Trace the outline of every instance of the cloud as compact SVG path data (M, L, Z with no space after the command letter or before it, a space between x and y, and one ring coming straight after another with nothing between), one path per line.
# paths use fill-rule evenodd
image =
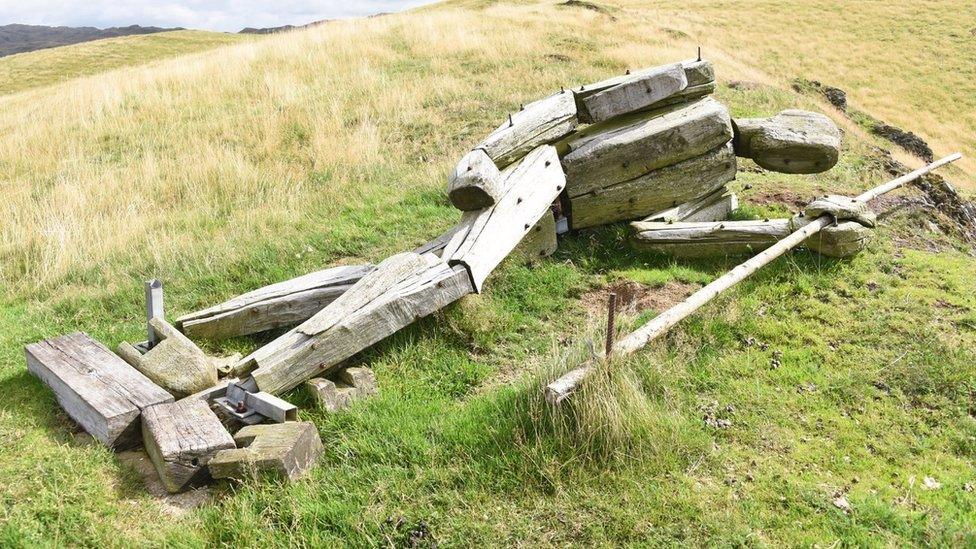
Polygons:
M245 27L269 27L305 24L316 20L355 17L400 10L428 3L430 0L283 0L269 1L247 0L0 0L0 24L16 23L44 25L84 26L107 27L137 24L146 26L177 27L235 32Z

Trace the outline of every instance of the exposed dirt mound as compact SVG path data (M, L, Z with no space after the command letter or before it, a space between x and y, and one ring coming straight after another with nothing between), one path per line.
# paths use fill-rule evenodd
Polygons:
M613 20L617 20L606 7L584 0L567 0L560 5L568 7L576 7L593 11L609 16Z
M908 152L928 162L932 162L934 158L934 153L924 139L910 131L906 131L881 121L869 114L849 107L847 102L846 93L841 89L824 85L818 81L798 79L793 82L794 90L801 93L812 92L822 95L833 105L846 113L848 117L863 124L866 123L872 133L885 139L897 145Z
M580 300L590 315L600 317L606 316L608 304L609 294L614 291L617 295L617 312L625 314L634 314L640 311L647 310L663 311L680 302L700 287L694 284L672 281L658 287L652 287L629 281L623 281L585 293Z
M797 211L801 210L811 201L813 197L804 197L792 191L778 191L774 192L763 193L748 197L748 202L764 205L783 205Z
M872 133L888 140L905 150L923 159L927 162L931 162L935 159L933 152L929 146L922 138L911 132L902 130L898 128L882 122L876 122L872 129Z
M794 90L801 93L806 91L811 90L822 95L834 106L843 111L847 111L847 102L846 93L841 89L824 85L818 81L798 79L794 82L793 86Z
M957 234L971 243L976 244L976 204L963 198L945 178L935 173L928 173L911 184L925 194L921 200L925 207L930 210L935 221L944 231ZM877 147L876 152L878 161L883 169L893 176L900 176L912 170L891 157L890 152Z

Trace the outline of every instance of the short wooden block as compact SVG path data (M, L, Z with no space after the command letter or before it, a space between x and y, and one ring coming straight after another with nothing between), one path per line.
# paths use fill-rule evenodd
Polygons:
M173 397L101 344L83 333L79 332L29 345L25 348L28 370L44 382L54 393L63 409L90 434L105 445L115 449L123 449L137 444L140 439L140 415L144 409L154 405L173 401Z
M123 359L163 388L179 398L204 390L215 385L218 380L217 368L212 361L189 339L160 317L150 319L149 324L160 339L158 343L144 354L130 344L123 342L119 347L118 352Z
M211 475L217 479L225 478L242 479L268 474L289 480L296 480L310 469L324 449L315 426L310 422L285 422L287 423L253 425L244 427L234 435L234 439L239 447L234 449L220 450L209 463Z
M161 404L144 410L142 419L143 439L146 450L156 469L165 488L172 493L180 492L192 487L204 484L210 480L208 463L218 451L237 447L235 441L203 399L187 399L174 403Z
M330 379L322 378L314 378L306 382L306 385L321 408L329 412L338 412L346 409L356 400L359 395L358 389L348 384Z
M335 379L355 388L361 396L376 394L378 392L375 375L370 368L362 367L350 367L341 370L334 375Z

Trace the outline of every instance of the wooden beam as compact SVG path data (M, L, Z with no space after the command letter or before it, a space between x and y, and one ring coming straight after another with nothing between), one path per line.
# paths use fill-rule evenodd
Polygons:
M618 116L646 108L686 88L688 84L684 69L681 62L652 69L632 76L613 86L583 98L578 107L578 116L581 122L594 123L605 121Z
M79 332L25 346L28 370L51 388L64 411L95 438L110 448L124 449L140 442L140 413L152 405L173 401L173 397L101 344L83 333Z
M544 214L512 252L511 257L516 257L527 263L535 262L554 253L558 246L555 217L551 211Z
M419 319L446 306L472 291L470 278L463 266L451 267L442 262L432 266L422 273L402 282L345 317L324 331L312 337L303 333L300 326L290 331L243 359L238 371L252 371L252 380L260 390L278 395L313 377L325 375L335 369L341 362Z
M391 256L379 264L376 269L362 278L345 293L300 326L298 331L309 336L314 336L330 328L344 318L363 307L405 280L410 279L428 269L428 260L418 254L411 252L406 252Z
M573 94L568 91L564 91L526 105L520 110L512 114L476 148L484 150L499 168L506 167L539 146L557 141L572 132L577 126L577 110Z
M215 306L177 318L176 324L188 337L203 339L219 339L252 334L274 329L294 326L308 319L341 295L376 267L367 264L335 267L315 272L248 292Z
M630 225L635 231L631 238L632 245L635 249L660 253L677 257L697 257L754 254L771 246L804 224L804 218L798 218L799 226L790 219L780 219L761 221L677 222L635 222Z
M576 229L601 225L623 220L633 220L696 198L707 196L721 189L736 177L736 161L731 144L727 143L701 156L692 158L655 170L631 180L570 198L570 224Z
M735 194L723 187L710 194L655 213L641 220L647 222L671 222L686 221L690 222L713 221L723 221L728 219L730 215L738 209L738 201Z
M181 492L189 488L206 484L210 479L208 463L219 450L236 448L235 441L206 402L200 398L152 406L143 412L142 427L144 446L165 488L171 493Z
M691 104L671 107L649 113L642 113L613 120L608 123L594 125L580 132L578 136L568 142L568 152L562 159L567 181L567 192L571 198L630 180L654 170L702 155L730 141L733 135L728 110L717 101L707 98Z
M501 200L493 206L480 212L470 212L461 219L470 226L467 233L447 245L444 256L452 265L463 264L470 273L474 289L480 292L486 278L512 251L549 209L566 185L555 147L544 145L533 150L520 161L503 171L506 191Z
M178 398L199 392L215 385L218 379L218 374L215 364L190 340L163 319L157 317L149 320L160 341L144 354L129 343L124 342L119 345L118 352L123 359L154 382Z
M655 66L612 77L598 82L577 87L572 90L578 106L587 98L595 94L618 85L634 77L658 70L662 66ZM706 60L692 59L680 62L685 72L685 76L689 87L702 85L714 82L714 70L711 63Z

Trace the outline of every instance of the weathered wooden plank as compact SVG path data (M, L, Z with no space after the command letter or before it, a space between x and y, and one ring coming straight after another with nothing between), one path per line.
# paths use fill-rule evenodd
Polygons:
M315 463L324 450L322 443L315 425L310 422L288 422L273 424L250 425L243 428L234 435L234 440L239 447L220 451L208 464L212 477L219 479L226 478L240 480L258 477L265 474L276 475L279 479L293 481L304 475Z
M226 313L245 309L249 306L265 301L315 289L337 286L345 286L352 285L376 267L367 264L332 267L266 286L243 294L211 307L184 315L177 319L176 326L180 326L189 321L211 317Z
M470 272L475 290L480 292L486 278L513 250L545 213L565 186L565 179L554 147L546 145L534 150L518 163L505 170L506 185L507 191L500 201L471 219L471 228L463 241L449 258L451 265L463 264Z
M458 224L426 243L414 249L413 252L422 255L430 253L434 254L438 257L441 257L444 249L458 231L466 228Z
M330 328L342 319L369 303L398 284L426 270L428 265L423 256L409 251L391 256L380 263L374 271L364 277L345 293L328 306L308 320L300 325L299 331L310 336L316 335Z
M595 123L646 108L686 88L688 83L682 63L675 63L639 73L613 86L584 98L578 106L578 118L582 123Z
M449 267L445 262L431 267L423 273L403 282L316 336L308 336L296 328L242 360L242 371L253 370L252 378L260 390L276 394L288 390L313 377L324 375L337 367L339 363L415 321L447 305L473 291L469 276L463 266Z
M152 405L174 401L172 396L98 342L83 333L79 332L25 346L28 370L46 384L54 393L63 409L93 437L111 448L123 449L139 443L140 437L140 413Z
M700 257L712 255L734 255L751 254L768 248L797 229L798 225L788 218L763 221L680 222L670 223L646 222L636 222L631 224L635 232L632 238L632 245L637 249L644 251L652 251L678 257Z
M732 213L738 209L738 202L735 194L723 187L710 194L661 211L651 215L642 220L646 222L672 222L685 221L689 222L720 221L727 220Z
M679 104L689 104L714 93L716 89L716 85L713 81L694 86L690 85L684 89L649 106L645 111L652 111Z
M659 210L700 197L706 196L724 187L726 183L735 179L736 171L735 156L729 143L703 155L655 170L632 180L571 198L571 210L570 224L577 229L601 225L618 221L637 219Z
M183 333L192 338L215 340L253 334L276 329L292 327L312 317L352 287L351 284L311 289L293 293L283 296L269 299L210 317L185 321L182 326Z
M142 421L143 440L146 451L154 465L165 488L172 493L180 492L192 487L205 484L211 479L207 464L218 451L237 447L233 439L204 399L190 399L150 407L143 412Z
M447 189L449 198L454 206L463 211L479 210L491 206L499 199L503 193L501 175L499 169L485 151L481 149L475 149L464 155L449 177Z
M611 120L607 125L597 124L586 129L576 139L569 141L569 151L562 160L567 180L567 192L571 198L632 179L657 169L704 154L728 142L732 136L731 123L727 109L717 101L707 98L691 104L669 107L662 110Z
M658 70L661 66L656 66L613 77L598 82L585 85L572 89L578 106L587 98L595 94L620 84L634 77ZM684 69L688 87L701 85L714 82L714 70L710 61L693 59L680 62Z
M204 390L215 385L218 377L216 366L195 344L163 319L157 317L148 321L160 340L154 347L144 354L128 343L123 342L118 349L119 354L123 359L158 385L178 398Z
M483 149L499 168L506 167L540 145L555 142L572 132L577 125L577 111L573 93L565 91L526 105L523 109L511 115L510 119L505 121L480 144L476 148Z
M512 252L511 257L516 257L527 263L531 263L553 254L558 246L555 217L551 211L544 214Z
M735 135L734 141L736 155L751 158L761 167L778 172L807 174L823 172L834 166L838 160L841 143L841 134L836 125L826 115L800 110L786 110L770 118L735 119L734 123Z

